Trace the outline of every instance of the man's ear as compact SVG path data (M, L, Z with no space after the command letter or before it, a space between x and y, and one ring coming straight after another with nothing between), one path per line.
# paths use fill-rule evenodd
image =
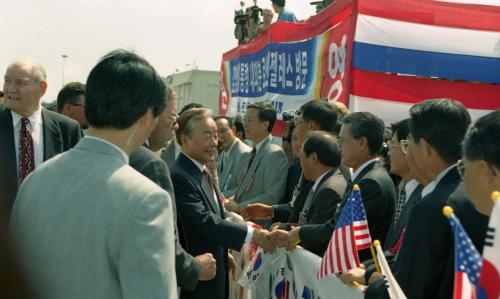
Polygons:
M39 87L39 96L40 98L43 97L46 92L46 91L48 87L47 81L43 80L41 82L40 80Z

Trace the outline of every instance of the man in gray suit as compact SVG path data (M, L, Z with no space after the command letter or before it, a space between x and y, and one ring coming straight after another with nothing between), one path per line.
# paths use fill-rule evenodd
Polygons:
M248 105L244 119L245 131L247 138L251 140L255 146L247 156L242 166L244 170L243 174L232 201L229 201L226 207L229 210L238 212L249 204L254 203L261 203L269 205L276 204L283 198L286 182L286 175L288 168L288 161L285 153L279 146L271 143L272 139L271 132L277 117L275 108L268 103L262 102L258 102L253 104Z
M245 153L251 153L252 148L247 145L237 138L231 127L230 120L226 117L223 116L214 118L218 131L219 142L222 146L223 152L219 156L219 189L225 197L233 196L240 178L242 176L244 169L239 166L244 159Z
M35 288L38 297L49 298L177 298L174 253L174 229L171 198L168 193L130 167L128 163L129 155L137 149L149 135L165 105L165 86L161 78L147 61L133 53L121 50L116 50L103 57L90 73L87 81L85 113L90 126L88 134L71 150L48 161L35 170L22 184L16 199L12 214L10 231L29 279Z

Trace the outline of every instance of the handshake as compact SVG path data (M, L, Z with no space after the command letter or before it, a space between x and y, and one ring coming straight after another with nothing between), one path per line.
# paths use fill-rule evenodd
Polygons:
M272 253L278 248L285 248L290 251L294 249L300 241L299 232L301 227L295 227L290 231L279 229L276 224L270 231L261 229L254 229L253 241L257 243L258 246L262 247L265 252ZM244 208L240 210L237 204L230 200L226 201L226 209L235 212L240 213L244 220L270 220L273 216L273 210L272 206L262 204L258 203L254 204L250 204Z
M258 246L262 247L265 252L273 254L277 248L285 248L290 251L295 249L295 248L300 241L299 235L300 227L294 227L291 231L287 231L279 229L275 229L270 232L266 230L260 229L254 230L253 240L257 243Z

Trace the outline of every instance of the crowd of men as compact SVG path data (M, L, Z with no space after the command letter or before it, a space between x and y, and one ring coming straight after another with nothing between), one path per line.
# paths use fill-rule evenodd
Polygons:
M372 239L382 242L396 279L408 298L451 298L453 291L454 244L451 230L442 212L442 206L451 205L479 252L483 248L488 219L494 205L489 195L500 188L500 111L491 112L472 123L467 109L459 102L447 99L425 100L410 108L410 118L391 124L390 137L384 140L386 123L370 112L348 112L343 105L316 100L304 103L283 139L289 147L276 145L271 132L277 119L276 109L266 101L249 104L243 118L215 117L211 111L195 104L184 107L177 116L175 91L167 87L151 65L143 58L131 52L116 50L104 56L91 71L86 83L69 83L58 93L57 113L42 108L40 104L48 84L43 66L34 61L18 60L8 66L4 78L5 103L0 109L0 162L1 242L7 244L7 226L12 251L0 251L2 270L0 277L11 286L1 291L9 295L55 298L228 298L228 274L235 265L231 252L252 243L271 253L282 246L291 251L298 245L322 257L353 186L359 185ZM358 252L364 266L337 275L348 285L354 281L367 285L365 298L388 298L385 280L375 269L369 249ZM389 149L390 159L383 159L383 144Z

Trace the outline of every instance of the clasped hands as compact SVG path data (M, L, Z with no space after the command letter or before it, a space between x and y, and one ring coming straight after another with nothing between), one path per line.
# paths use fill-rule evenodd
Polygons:
M298 232L300 228L295 226L291 231L287 231L279 229L278 230L277 225L270 233L268 230L258 229L254 230L254 240L265 252L272 253L278 248L285 248L289 251L293 250L297 245L299 241Z

